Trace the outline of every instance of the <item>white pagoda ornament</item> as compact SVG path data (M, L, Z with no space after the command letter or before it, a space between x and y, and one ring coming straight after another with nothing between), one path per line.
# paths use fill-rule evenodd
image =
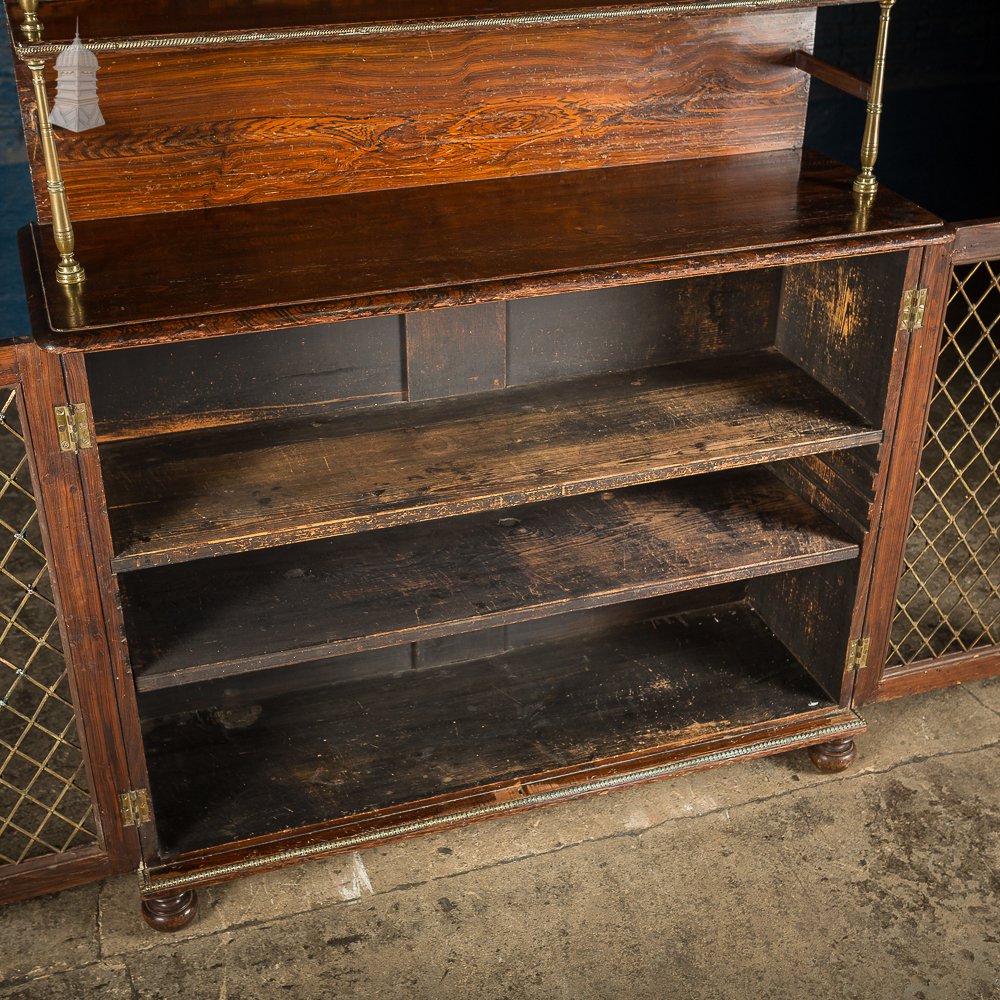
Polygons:
M50 123L78 133L106 124L98 103L96 78L99 65L95 54L82 44L78 29L74 41L59 54L55 62L57 74L57 91L55 101L50 113Z

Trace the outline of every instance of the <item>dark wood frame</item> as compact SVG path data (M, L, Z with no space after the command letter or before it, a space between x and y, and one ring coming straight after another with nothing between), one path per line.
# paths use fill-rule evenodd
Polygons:
M67 397L60 377L49 394L42 370L58 373L60 365L25 343L0 345L0 389L16 388L44 546L48 558L72 700L97 822L97 844L43 857L18 865L0 867L0 904L79 885L134 868L139 858L136 831L123 827L117 797L129 786L124 749L116 711L106 711L118 702L107 668L108 648L100 611L87 603L90 591L78 586L79 581L91 579L94 571L91 547L79 489L73 487L73 457L61 455L53 441L54 429L47 406Z
M1000 675L1000 646L988 646L884 669L880 673L876 690L867 689L867 697L879 700L887 700ZM933 386L933 373L941 343L940 337L929 345L921 367L930 367L930 379L922 371L919 378L926 394L922 418L913 431L906 447L899 475L900 488L896 514L908 527ZM950 262L953 266L1000 259L1000 218L959 224L955 227L956 237ZM903 562L903 549L908 531L903 531L898 550L885 553L887 572L894 565L897 582ZM951 279L950 267L944 277L936 277L937 283L946 285L943 300L947 301L947 287ZM894 615L888 610L884 623L886 638ZM938 305L943 315L935 321L938 329L942 328L944 305ZM909 484L909 495L902 489Z

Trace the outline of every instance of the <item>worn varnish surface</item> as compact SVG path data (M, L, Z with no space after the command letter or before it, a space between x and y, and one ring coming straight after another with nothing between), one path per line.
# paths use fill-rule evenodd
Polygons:
M500 517L490 513L133 574L121 580L131 660L140 690L347 652L533 618L580 608L678 591L855 557L858 546L764 470L740 471L517 508Z
M80 135L59 131L60 158L74 214L79 219L173 211L497 177L797 147L801 145L808 89L807 77L787 64L790 51L812 44L814 12L802 10L777 14L665 19L619 19L613 23L507 27L498 31L470 30L293 42L267 46L144 53L100 54L99 89L105 126ZM41 162L34 171L41 219L49 221Z
M818 385L773 351L514 390L493 394L388 408L348 417L278 422L109 443L101 447L107 499L119 570L442 517L876 442L881 438Z
M697 269L699 256L753 251L759 264L763 250L778 251L806 244L810 257L836 256L849 251L840 240L862 241L868 250L883 249L903 233L939 227L935 218L885 190L880 191L864 236L855 233L853 172L816 156L790 151L563 173L131 218L85 222L77 227L78 255L89 273L86 283L68 290L54 281L55 249L48 229L35 232L51 330L35 330L44 347L77 349L155 342L157 334L147 327L130 335L121 325L179 320L182 327L164 327L163 336L192 338L239 328L239 315L213 326L208 315L296 305L293 324L309 322L308 315L342 318L425 307L434 296L495 299L525 293L628 283L639 279L621 270L635 265ZM731 269L712 258L705 270Z
M739 604L620 628L605 633L527 649L417 675L411 673L267 699L257 722L246 730L226 730L201 715L165 719L147 731L146 746L161 843L168 854L424 798L432 795L684 741L781 718L829 709L832 703L751 612Z

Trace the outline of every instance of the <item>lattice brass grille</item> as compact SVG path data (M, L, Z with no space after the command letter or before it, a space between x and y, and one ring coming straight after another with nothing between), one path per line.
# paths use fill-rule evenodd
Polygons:
M888 665L908 664L1000 643L1000 360L1000 261L965 264L955 269L914 508L912 526L906 549Z
M93 814L59 638L57 621L14 390L0 389L0 864L13 864L97 841Z

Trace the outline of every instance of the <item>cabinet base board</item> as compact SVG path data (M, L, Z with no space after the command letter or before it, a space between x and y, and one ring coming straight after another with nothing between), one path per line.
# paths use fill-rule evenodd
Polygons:
M605 765L580 782L571 775L533 783L540 789L532 792L530 783L522 783L512 796L501 800L496 790L481 791L452 804L452 811L441 812L441 802L407 805L367 818L354 818L318 826L281 846L281 842L229 845L218 852L200 852L188 859L178 858L162 868L140 868L140 887L144 898L158 897L169 891L217 884L255 872L268 872L307 860L363 849L428 833L461 827L474 822L609 791L626 786L716 767L739 760L768 756L837 739L848 739L866 732L867 726L860 715L848 709L805 721L800 718L768 726L766 739L760 732L718 738L690 746L645 755L638 761Z

